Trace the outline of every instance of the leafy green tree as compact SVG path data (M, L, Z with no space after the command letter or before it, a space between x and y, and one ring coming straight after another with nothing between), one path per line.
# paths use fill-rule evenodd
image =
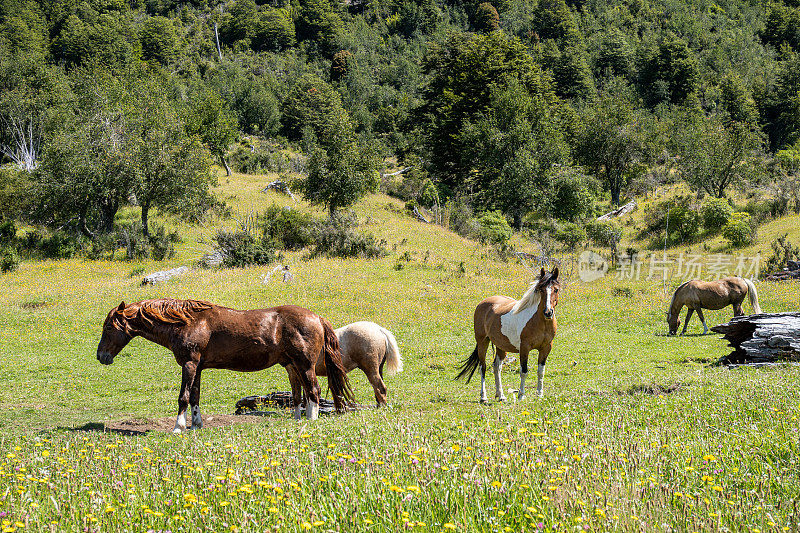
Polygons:
M308 160L308 175L303 184L303 195L314 204L326 206L332 219L339 209L348 207L378 186L377 162L375 155L368 147L362 148L357 141L351 120L344 108L339 108L326 117L318 139L310 127L306 131L305 137Z
M640 162L646 160L650 152L650 133L646 125L647 119L637 108L635 101L629 95L606 92L592 105L585 108L581 116L582 128L576 139L576 157L591 173L598 177L609 192L614 205L619 205L621 195L628 183L630 176L630 170Z
M493 91L501 90L512 80L517 80L527 93L546 106L558 107L558 101L546 77L520 41L501 32L486 34L452 33L443 43L431 45L423 61L423 71L426 76L422 90L423 103L417 111L429 173L448 192L466 184L465 178L470 170L470 163L461 156L470 149L462 135L465 125L480 120L491 106Z
M147 18L143 25L140 36L142 49L142 55L145 60L154 60L164 64L168 64L176 60L179 52L179 38L176 29L171 20L161 16L155 16Z
M722 106L729 116L731 121L753 125L757 125L758 115L755 103L750 93L745 86L743 80L735 73L729 72L723 79L720 85Z
M736 122L727 125L720 115L705 116L701 111L688 110L679 114L673 127L675 134L676 151L679 155L676 164L684 180L695 189L702 190L718 198L723 198L727 189L732 185L754 179L761 173L763 139L761 133L748 124Z
M283 103L282 110L282 122L287 136L293 139L300 139L305 128L310 127L317 137L323 136L329 122L344 111L340 94L329 84L314 74L305 74L293 85Z
M479 4L475 16L475 26L479 31L488 32L495 31L500 29L500 22L499 15L496 8L490 2L484 2Z
M762 119L765 124L764 128L769 138L771 149L776 151L793 144L800 139L800 53L790 53L785 60L780 62L778 72L774 84L768 88L762 99Z
M634 50L625 35L618 28L612 28L604 33L599 46L598 54L595 66L595 74L599 76L606 76L630 78L634 71Z
M212 73L208 80L208 85L217 91L238 119L239 130L250 133L256 133L269 136L277 134L280 128L280 103L275 95L278 89L274 87L272 78L266 75L259 76L244 66L235 61L224 60L220 68Z
M296 40L296 32L295 25L290 12L286 9L282 9L268 8L260 13L254 29L254 33L251 40L254 49L259 50L272 50L277 51L284 50L294 45Z
M209 188L215 181L210 171L210 161L208 153L197 137L189 137L177 111L165 90L165 80L154 73L149 77L139 80L132 89L131 102L126 128L129 137L127 151L128 164L133 176L132 190L141 208L141 222L145 236L149 236L149 213L154 207L176 212L196 218L212 204Z
M236 140L238 134L236 117L216 91L202 84L197 84L193 88L186 103L185 122L188 135L200 138L213 154L219 158L225 169L227 175L231 176L231 171L225 156L230 144Z
M790 6L780 2L770 2L767 7L767 14L763 29L761 36L764 42L770 44L778 49L783 45L788 45L796 51L800 51L800 10L795 6Z
M643 92L651 105L655 105L661 102L681 103L698 88L700 79L699 65L695 56L683 39L673 38L662 42L645 60L645 64L640 74L641 78L640 82Z
M510 217L517 228L521 227L523 216L532 210L547 211L543 207L549 194L551 178L557 166L567 161L569 148L563 138L558 119L544 102L529 93L522 83L515 79L495 88L486 117L466 127L460 139L463 146L463 166L470 168L470 184L473 191L473 202L483 209L499 209Z

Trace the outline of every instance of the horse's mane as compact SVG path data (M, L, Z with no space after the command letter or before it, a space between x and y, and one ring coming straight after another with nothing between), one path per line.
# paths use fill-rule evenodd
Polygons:
M670 315L676 296L677 297L679 291L692 280L690 280L683 283L676 288L670 301L670 303L668 311L668 317L672 315Z
M199 300L178 300L165 298L159 299L144 300L126 307L119 312L122 317L129 320L134 319L139 319L151 325L156 323L171 324L186 324L194 318L195 313L209 309L214 306L210 302Z
M541 299L541 296L537 289L540 280L534 281L523 295L514 305L511 310L511 314L516 314L535 305L537 307Z

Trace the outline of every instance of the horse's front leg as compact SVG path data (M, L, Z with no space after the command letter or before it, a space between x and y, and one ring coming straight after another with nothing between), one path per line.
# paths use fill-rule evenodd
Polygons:
M186 411L189 404L191 387L192 389L197 368L197 364L190 360L183 365L182 372L182 381L181 388L178 400L178 412L173 433L179 433L186 430Z
M495 346L495 358L493 363L496 391L496 399L501 402L506 400L503 390L501 375L502 368L506 353Z
M538 349L539 356L538 360L537 379L537 396L541 399L543 396L543 383L545 371L545 366L547 358L552 348L552 344L548 343Z
M528 359L529 351L526 349L521 349L520 354L520 385L518 393L518 400L523 400L525 395L525 384L528 372Z
M685 333L690 319L694 311L695 310L691 308L687 308L687 312L684 325L680 334L682 337Z
M192 418L192 424L191 429L193 430L202 428L203 424L199 408L200 385L202 368L198 367L195 374L190 390L190 396L189 403L191 408Z

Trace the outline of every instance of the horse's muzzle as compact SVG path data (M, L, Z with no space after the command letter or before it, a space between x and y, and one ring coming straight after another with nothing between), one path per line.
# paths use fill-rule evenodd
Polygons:
M552 311L546 311L543 313L545 318L549 320L553 319L554 315L554 312Z
M114 357L114 356L107 352L98 352L97 354L97 358L99 362L105 365L109 365L113 363Z

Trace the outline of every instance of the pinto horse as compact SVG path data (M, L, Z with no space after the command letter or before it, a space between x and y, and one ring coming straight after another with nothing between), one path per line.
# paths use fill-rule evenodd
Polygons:
M748 295L754 315L761 313L756 289L752 281L739 277L727 277L720 280L707 282L698 280L691 280L680 285L676 290L671 300L667 316L670 335L675 335L680 325L679 314L683 307L687 306L687 313L681 335L685 334L692 313L696 311L704 329L703 335L709 332L701 309L719 310L729 305L733 306L734 316L740 316L744 314L742 306L744 298Z
M256 310L242 311L195 300L153 299L127 305L123 302L107 314L97 352L97 358L102 364L110 365L115 357L134 337L141 336L172 351L182 369L182 380L174 432L178 433L186 429L185 411L191 405L192 429L203 427L199 406L201 372L207 368L225 369L245 372L263 370L278 363L288 370L290 380L298 381L312 405L306 411L307 419L317 419L320 393L315 367L318 358L324 360L330 386L337 411L344 411L346 401L353 401L353 394L342 363L338 340L330 323L310 310L292 305ZM294 391L295 418L300 419L300 386Z
M480 366L481 382L480 400L484 404L487 400L485 379L486 367L486 354L490 341L495 345L495 357L493 365L495 379L496 397L500 402L506 399L502 389L501 373L502 365L507 353L520 353L520 388L517 395L520 400L524 398L526 377L528 372L528 355L531 350L538 350L538 368L537 391L538 398L543 396L543 381L546 361L551 349L557 326L554 309L557 304L560 287L558 267L548 274L543 267L539 277L518 301L505 296L492 296L479 303L474 314L474 330L476 347L472 353L462 364L456 380L466 376L469 383L476 369Z

